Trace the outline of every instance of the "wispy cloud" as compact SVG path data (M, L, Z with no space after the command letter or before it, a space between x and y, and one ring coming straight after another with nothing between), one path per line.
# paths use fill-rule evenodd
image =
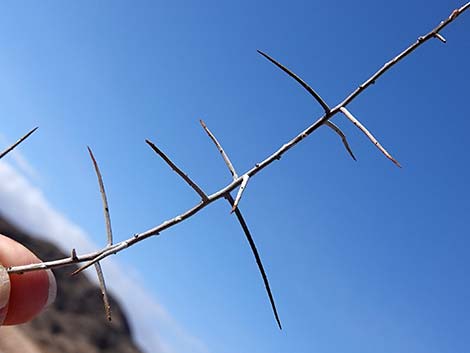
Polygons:
M148 353L173 353L184 352L207 353L208 349L202 341L188 333L146 289L137 276L131 274L136 270L122 268L115 259L104 262L103 266L109 289L120 302L128 314L137 341ZM17 166L18 168L7 162L0 160L0 212L24 230L52 241L67 252L73 247L80 252L92 251L98 248L90 239L86 232L72 222L64 215L53 207L39 188L32 183L30 173L24 168ZM23 156L24 165L30 165ZM21 173L20 168L26 173Z

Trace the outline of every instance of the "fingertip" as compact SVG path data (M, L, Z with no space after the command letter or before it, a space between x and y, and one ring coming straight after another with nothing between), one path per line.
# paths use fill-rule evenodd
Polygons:
M0 325L2 325L7 314L8 304L10 293L10 283L8 274L5 268L1 265L0 266Z
M9 325L20 324L31 320L43 310L49 304L55 299L56 293L56 283L52 271L39 271L29 272L22 274L10 274L10 294L6 316L3 325ZM29 250L20 244L4 236L0 236L0 262L5 266L10 266L30 264L40 262L40 260Z

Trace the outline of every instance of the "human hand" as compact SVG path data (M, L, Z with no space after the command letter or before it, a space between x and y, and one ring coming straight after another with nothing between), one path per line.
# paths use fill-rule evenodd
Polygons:
M15 241L7 237L0 234L0 325L13 325L27 322L31 320L50 304L55 300L57 287L54 276L50 270L29 272L22 274L8 274L5 268L11 266L23 265L41 262L34 254L22 245Z

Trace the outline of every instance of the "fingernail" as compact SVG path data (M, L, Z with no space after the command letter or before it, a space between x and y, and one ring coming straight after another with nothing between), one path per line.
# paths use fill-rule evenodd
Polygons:
M9 276L5 268L1 265L0 266L0 325L3 324L4 320L6 316L8 307L7 305L9 300L10 292L10 283Z
M54 301L55 301L57 293L57 285L54 274L51 270L47 270L46 272L48 276L49 281L48 296L47 303L46 301L45 308L49 307Z

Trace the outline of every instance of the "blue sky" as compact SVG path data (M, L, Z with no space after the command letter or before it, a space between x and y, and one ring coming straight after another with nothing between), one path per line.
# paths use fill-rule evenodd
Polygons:
M340 115L333 119L346 133L359 162L350 160L337 136L323 127L250 182L240 205L250 227L267 271L285 330L278 331L257 268L243 234L227 203L219 201L184 223L122 253L112 259L141 279L146 291L187 332L211 352L416 353L467 352L470 348L468 227L470 170L468 166L469 93L470 19L468 12L443 31L447 44L432 40L398 65L348 107L404 166L400 170L381 155L366 138ZM41 129L19 150L35 172L26 176L55 209L90 236L94 244L106 244L98 187L85 145L91 145L100 164L108 195L115 237L121 240L158 224L197 203L199 197L144 144L149 137L210 194L231 180L220 156L199 125L201 117L221 141L240 174L262 160L321 115L322 110L301 87L255 52L261 48L302 77L333 106L387 61L463 4L457 1L393 1L350 2L274 1L124 2L5 2L0 7L0 130L6 145L37 125ZM174 344L168 351L189 351Z

